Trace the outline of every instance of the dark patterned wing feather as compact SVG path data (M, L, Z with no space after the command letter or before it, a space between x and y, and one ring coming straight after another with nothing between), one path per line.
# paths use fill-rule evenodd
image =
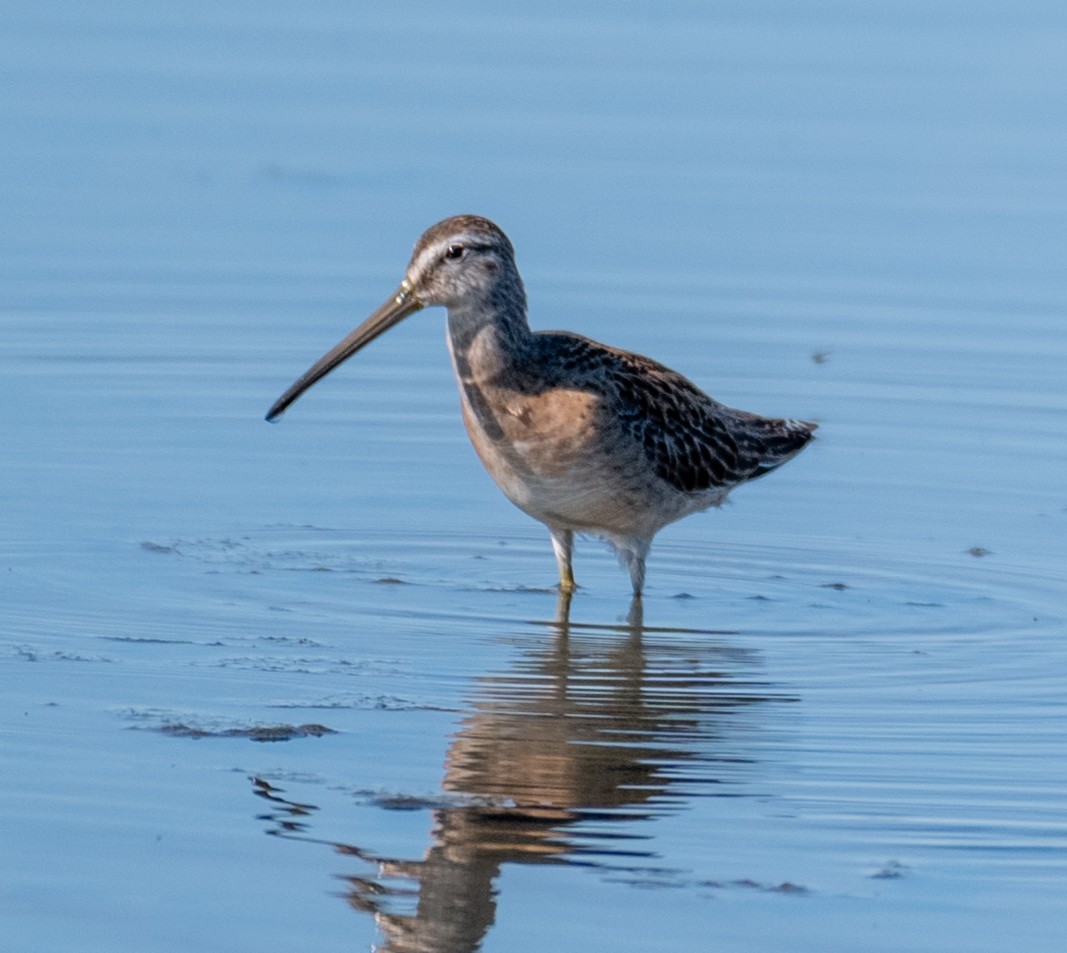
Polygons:
M641 447L660 478L682 492L700 492L718 488L727 489L770 472L800 451L811 438L816 425L796 420L771 419L732 409L710 398L683 376L648 358L572 335L552 334L554 352L563 359L558 367L571 385L582 379L583 386L602 392L617 409L618 423Z

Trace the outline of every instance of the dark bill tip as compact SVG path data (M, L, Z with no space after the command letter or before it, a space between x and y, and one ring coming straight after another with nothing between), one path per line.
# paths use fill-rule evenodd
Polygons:
M403 285L398 292L369 316L366 320L310 367L301 377L296 380L270 408L265 417L266 421L273 423L278 421L287 408L310 387L370 342L409 315L421 308L421 304Z

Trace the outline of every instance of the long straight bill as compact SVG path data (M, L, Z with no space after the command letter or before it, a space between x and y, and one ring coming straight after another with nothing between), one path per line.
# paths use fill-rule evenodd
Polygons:
M265 417L268 422L275 422L283 413L301 394L366 345L406 317L420 309L422 305L413 294L402 284L396 295L377 309L361 324L306 371L272 406Z

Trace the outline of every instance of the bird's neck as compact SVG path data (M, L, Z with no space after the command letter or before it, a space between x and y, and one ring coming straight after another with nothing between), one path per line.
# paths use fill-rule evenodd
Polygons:
M494 376L507 370L526 350L532 335L526 316L525 297L520 286L509 289L495 289L483 299L467 301L448 308L448 330L450 347L458 374L463 378Z

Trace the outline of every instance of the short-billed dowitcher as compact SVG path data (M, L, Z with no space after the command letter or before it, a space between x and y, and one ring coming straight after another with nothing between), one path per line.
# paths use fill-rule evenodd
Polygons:
M816 424L790 419L769 419L715 402L683 376L650 359L567 332L530 330L525 295L511 242L500 228L486 218L461 214L434 225L417 241L404 279L395 294L300 377L269 410L267 419L274 422L304 391L383 332L417 310L436 305L447 307L449 345L460 393L463 418L472 443L487 470L510 501L549 528L563 591L573 590L572 553L574 533L588 533L608 539L629 571L635 596L643 591L646 555L657 531L687 515L721 504L734 487L770 472L797 454L812 437Z

